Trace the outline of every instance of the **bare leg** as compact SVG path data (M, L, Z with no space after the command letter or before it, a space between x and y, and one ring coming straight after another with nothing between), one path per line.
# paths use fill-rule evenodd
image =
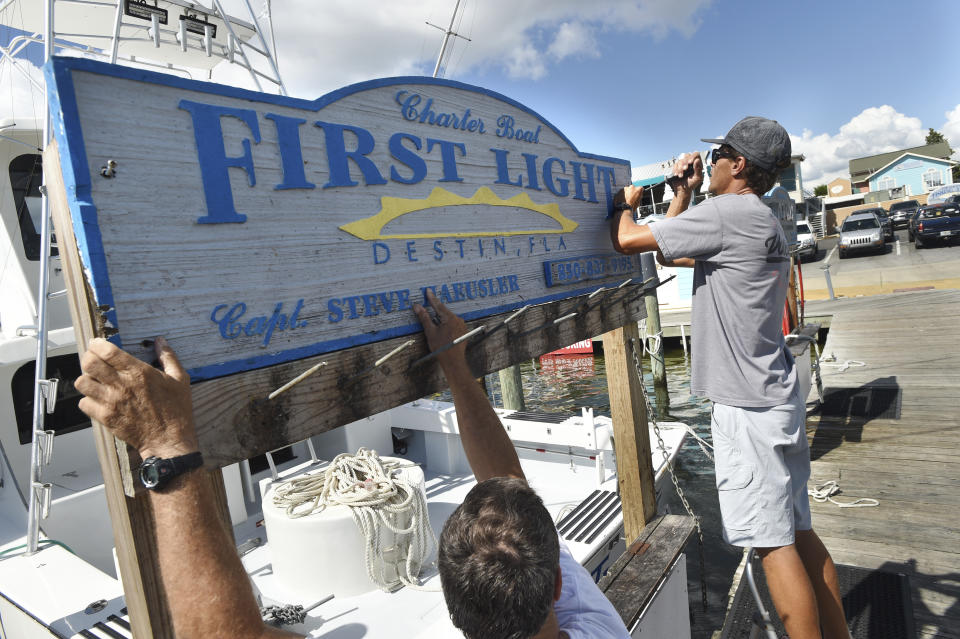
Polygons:
M817 601L813 587L795 545L791 544L783 547L759 549L757 551L761 558L768 587L775 607L788 634L791 639L821 639Z
M850 633L845 619L835 566L829 553L814 530L797 530L795 546L808 575L816 597L819 614L825 639L850 639Z

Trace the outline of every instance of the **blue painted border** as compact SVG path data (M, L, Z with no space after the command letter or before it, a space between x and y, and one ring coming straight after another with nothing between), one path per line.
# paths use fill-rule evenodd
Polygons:
M91 182L70 65L55 64L51 62L45 65L44 69L53 134L57 142L61 168L77 246L98 307L105 310L101 312L110 327L119 328L96 209L92 200ZM118 345L123 347L119 332L108 339Z
M527 113L547 126L580 157L631 167L628 160L580 152L568 138L537 112L510 98L494 91L460 82L439 78L404 76L371 80L346 86L313 101L259 92L80 58L55 57L44 67L54 132L61 156L61 165L77 242L98 306L107 307L106 320L119 330L96 211L91 195L91 181L72 77L73 70L257 102L317 111L354 93L377 88L406 84L419 84L449 87L486 95ZM270 354L197 367L188 371L193 381L209 379L421 332L423 327L417 322L385 330L326 341ZM589 287L465 313L461 315L467 321L517 309L528 304L540 304L590 293L602 287L600 282ZM121 347L122 343L118 335L110 339Z

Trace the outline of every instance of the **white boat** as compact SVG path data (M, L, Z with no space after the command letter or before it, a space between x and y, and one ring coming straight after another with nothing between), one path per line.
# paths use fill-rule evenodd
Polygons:
M56 637L130 637L122 585L117 578L112 531L90 423L77 408L78 395L71 383L80 373L59 258L43 262L40 155L46 127L40 120L0 121L0 159L10 172L0 180L0 300L0 513L0 636L11 638ZM312 599L290 587L271 567L285 553L311 553L310 547L271 547L263 526L263 494L297 473L316 470L337 454L368 447L420 465L434 533L475 482L463 457L453 405L422 399L351 424L266 456L222 469L238 549L264 604L312 604ZM223 15L216 0L211 8L183 0L82 2L11 0L24 6L26 34L19 43L43 42L43 9L57 10L70 31L69 41L88 54L112 61L166 68L168 61L210 73L214 63L235 63L258 69L253 80L273 79L282 90L278 77L263 73L273 59L251 65L244 42L252 41L261 54L271 51L252 10L247 21ZM499 414L517 446L526 475L543 498L573 555L597 578L624 550L611 421L588 412L564 417L500 410ZM380 592L372 583L361 593L340 596L311 611L295 630L331 637L460 636L450 625L434 568L426 565L421 575L426 590L405 588L393 593ZM658 614L668 607L679 637L688 637L685 565L682 556L668 576ZM653 450L653 464L659 484L688 432L683 424L661 423L664 451ZM38 342L47 354L46 376L60 380L57 387L34 384ZM34 438L34 405L50 394L46 427ZM30 552L32 520L40 523L37 552ZM345 539L327 538L317 542L334 547ZM322 576L327 579L348 578L342 572ZM46 269L47 290L37 287ZM362 562L351 569L364 578ZM14 53L19 45L12 42L5 53Z

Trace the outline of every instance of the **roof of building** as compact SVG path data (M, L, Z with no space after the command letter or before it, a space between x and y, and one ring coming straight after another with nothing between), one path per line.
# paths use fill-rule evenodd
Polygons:
M949 159L950 158L941 158L919 154L920 153L905 152L888 163L862 179L867 181L876 175L885 170L906 156L910 156L943 163L950 165L957 164L957 162Z
M951 151L947 141L934 144L902 149L856 159L849 160L849 170L852 182L857 183L865 181L871 175L906 153L913 153L940 159L949 159Z

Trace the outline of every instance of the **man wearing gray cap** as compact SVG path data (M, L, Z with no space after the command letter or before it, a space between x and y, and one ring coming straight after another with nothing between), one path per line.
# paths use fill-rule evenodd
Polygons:
M664 220L650 225L636 225L628 212L638 206L643 189L628 186L615 196L611 238L616 251L629 254L655 250L661 265L694 267L692 318L692 393L713 400L712 425L717 485L726 542L756 549L762 560L773 601L791 639L821 638L849 639L835 569L829 554L812 528L806 484L810 474L810 460L805 428L805 398L801 397L793 358L785 345L781 322L787 292L790 262L786 241L778 220L760 198L775 184L778 173L790 164L791 144L786 130L774 120L750 116L737 123L723 139L703 139L719 146L711 152L711 198L688 210L694 191L703 183L703 163L698 153L684 155L676 162L670 182L675 194Z

